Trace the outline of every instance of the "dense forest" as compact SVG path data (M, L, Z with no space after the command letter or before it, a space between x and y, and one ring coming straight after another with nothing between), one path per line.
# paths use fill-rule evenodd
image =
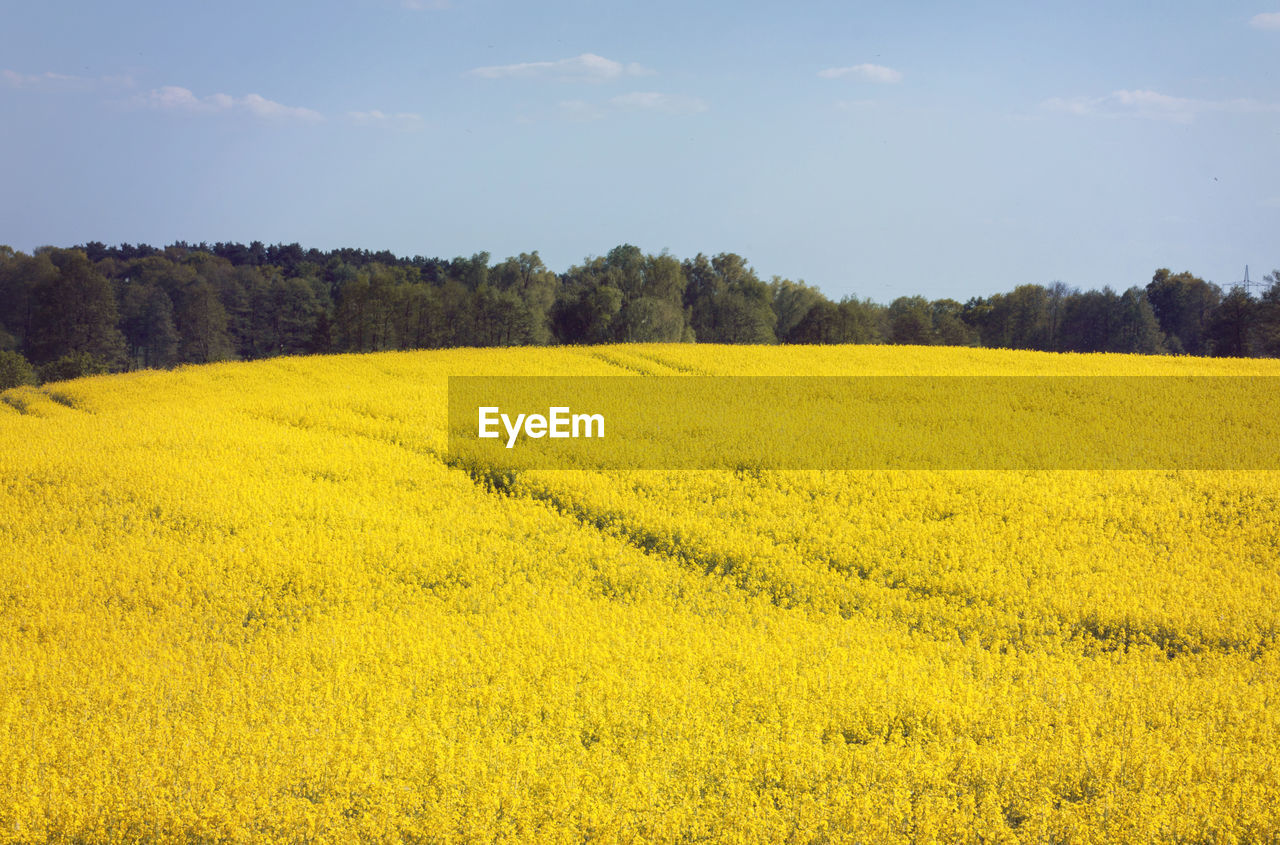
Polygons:
M886 305L852 297L833 301L805 282L758 278L745 259L733 253L682 259L623 245L559 274L548 269L535 251L492 264L488 252L448 260L351 249L321 251L293 245L176 243L165 248L91 243L68 249L42 247L30 255L0 245L0 388L102 372L279 355L471 346L662 341L737 343L875 343L964 345L1053 351L1162 353L1233 356L1280 356L1280 270L1270 274L1260 298L1241 286L1226 291L1189 273L1159 269L1144 287L1082 291L1061 284L1020 286L1008 293L960 301L904 295Z

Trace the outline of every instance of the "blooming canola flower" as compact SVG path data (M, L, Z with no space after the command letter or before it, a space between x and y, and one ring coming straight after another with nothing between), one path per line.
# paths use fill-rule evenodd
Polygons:
M1276 362L899 347L629 347L457 350L278 359L96 377L0 393L0 841L692 841L1270 841L1280 837L1280 661L1275 640L1280 629L1280 473L1273 470L679 470L500 469L449 453L447 391L450 376L869 375L1280 376Z

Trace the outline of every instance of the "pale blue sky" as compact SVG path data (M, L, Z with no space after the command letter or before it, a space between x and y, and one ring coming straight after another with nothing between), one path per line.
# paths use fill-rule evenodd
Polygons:
M1145 284L1158 266L1187 269L1224 285L1280 266L1280 2L1174 2L919 3L422 0L320 0L316 2L43 2L6 2L0 27L0 240L24 251L43 244L251 240L450 257L488 249L496 259L535 248L556 271L625 242L678 255L738 251L766 278L776 274L816 284L833 297L855 294L885 301L907 292L961 298L1058 280L1083 288Z

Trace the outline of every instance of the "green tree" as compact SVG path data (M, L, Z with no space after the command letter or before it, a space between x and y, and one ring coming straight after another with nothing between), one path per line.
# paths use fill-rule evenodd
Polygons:
M474 291L489 281L489 271L490 252L478 252L467 258L458 257L452 261L448 271L450 277L458 281L470 291Z
M903 296L896 299L889 305L888 314L890 329L890 342L894 344L929 345L934 343L933 323L929 302L921 296Z
M1119 332L1119 296L1108 286L1101 291L1090 291L1069 296L1063 304L1059 346L1064 350L1083 352L1097 352L1114 351L1112 347Z
M682 306L688 282L680 261L665 251L658 255L645 256L643 273L644 273L643 295L655 299L671 303L678 307Z
M1214 356L1233 357L1244 357L1254 354L1255 334L1258 321L1258 304L1241 285L1232 288L1210 314L1205 323L1204 332L1205 346Z
M1061 294L1053 294L1042 286L1029 284L1019 286L1007 294L996 294L990 297L970 299L961 309L961 317L965 323L978 331L981 345L994 348L1049 350L1055 348L1054 325L1060 320Z
M441 295L441 289L425 283L408 285L402 299L402 322L397 331L403 348L413 349L436 348L448 345L451 336L449 322L446 317Z
M624 244L613 248L605 257L603 264L606 284L610 284L622 292L625 303L646 294L645 276L646 262L642 251L634 245Z
M670 300L651 296L641 296L625 303L621 308L613 327L613 333L616 339L626 342L678 342L683 339L685 327L685 315L679 304Z
M352 351L377 351L399 348L400 340L397 335L397 327L403 324L403 303L405 299L405 286L415 282L404 268L391 268L375 263L359 271L341 286L335 318L341 349Z
M1010 348L1040 350L1049 350L1053 348L1050 325L1050 292L1041 285L1027 284L1018 286L1005 296L1007 343Z
M849 342L840 309L836 304L824 300L816 302L810 307L785 336L785 342L803 344L836 344Z
M1164 354L1167 350L1160 326L1143 288L1133 287L1124 293L1117 304L1117 317L1114 336L1108 342L1108 351L1148 354Z
M256 266L236 266L229 277L223 279L217 288L220 301L227 316L228 336L236 356L247 360L256 357L255 350L254 318L253 305L255 301L260 301L261 291L267 284Z
M302 354L311 350L314 344L318 319L322 309L312 285L305 279L295 277L281 281L275 288L272 306L274 315L275 352L284 355Z
M1269 356L1280 356L1280 268L1263 278L1271 285L1263 294L1257 310L1257 327L1258 347L1260 352Z
M532 317L528 309L514 291L500 291L487 284L473 292L470 310L472 317L471 335L468 345L487 347L492 346L512 346L529 344L532 337Z
M1164 267L1155 272L1151 281L1146 287L1146 293L1171 352L1201 355L1209 351L1207 333L1209 317L1222 299L1221 289L1185 271L1176 275Z
M837 304L824 299L814 304L789 334L788 342L811 344L838 344L842 343L863 344L883 342L888 330L887 308L867 300L860 300L855 297L847 297Z
M721 253L710 259L701 254L682 265L688 282L685 294L685 303L690 310L690 322L698 340L703 342L764 344L777 342L775 331L777 317L773 310L771 288L757 277L742 257L732 253Z
M123 289L121 312L121 325L126 341L132 366L148 368L162 368L171 366L176 363L180 338L176 327L172 302L166 292L157 285L128 283Z
M108 280L97 272L81 250L51 250L47 256L57 270L56 274L42 278L31 292L34 304L31 332L26 344L34 362L45 363L69 355L89 355L111 368L123 365L126 357L124 339L117 327L118 313L114 293Z
M91 375L95 375L108 372L108 364L101 359L88 352L78 352L64 355L53 361L40 366L38 373L40 382L48 382L64 381Z
M181 360L196 363L205 363L227 359L232 356L232 347L227 328L227 315L216 292L210 284L202 280L198 280L184 287L181 293L176 315L176 321L180 336L179 353Z
M978 332L962 320L963 306L956 300L943 298L930 303L930 314L935 342L942 345L953 346L974 346L978 340Z
M776 316L776 332L778 339L784 342L794 342L791 337L797 326L814 306L822 302L831 304L821 292L801 281L795 282L775 276L770 282L771 304Z
M530 336L532 343L543 344L549 342L552 336L550 317L560 284L558 276L547 269L536 251L509 258L490 269L489 278L498 290L512 292L518 297L528 311L531 319Z
M1049 342L1049 349L1061 351L1061 325L1064 314L1065 304L1067 299L1079 291L1060 281L1055 281L1046 288L1046 308L1047 330Z
M888 309L884 306L867 299L861 299L851 296L841 300L838 306L844 328L845 343L872 344L883 343L888 336Z
M27 360L19 352L8 350L0 351L0 391L6 390L23 385L35 384L37 380L35 371Z
M35 290L51 285L58 273L47 252L33 256L15 251L6 246L0 248L0 332L7 336L4 348L29 348L35 316Z
M623 294L618 288L608 285L581 284L576 286L576 291L565 290L552 309L552 324L557 338L563 343L605 343L613 339L613 322L622 308Z

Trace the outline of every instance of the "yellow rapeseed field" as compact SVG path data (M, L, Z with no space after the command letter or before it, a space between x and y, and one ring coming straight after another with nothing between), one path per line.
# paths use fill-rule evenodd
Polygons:
M1280 375L1280 362L891 347L635 346L468 350L279 359L97 377L0 393L0 841L455 842L1267 842L1280 837L1280 471L523 471L497 480L451 461L446 448L448 375Z

